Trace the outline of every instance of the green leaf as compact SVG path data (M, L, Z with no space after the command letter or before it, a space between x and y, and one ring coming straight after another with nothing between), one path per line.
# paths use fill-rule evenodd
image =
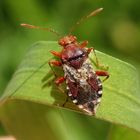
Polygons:
M71 139L79 140L85 140L89 139L96 140L96 139L100 140L104 140L105 137L107 137L109 128L109 124L108 123L103 121L97 120L93 117L91 117L77 113L67 110L60 109L53 106L48 106L31 102L25 101L15 100L13 101L7 102L7 103L1 112L2 112L1 118L4 125L10 133L14 135L19 140L73 140ZM103 135L99 135L99 133L101 134Z
M136 133L138 132L132 131L132 130L121 126L120 128L120 126L112 125L112 127L110 127L110 132L108 136L108 139L111 140L139 140L140 138L140 134Z
M59 51L61 49L56 42L39 42L34 45L31 48L28 52L23 61L13 76L13 77L5 91L1 100L3 104L1 108L1 112L0 116L3 123L9 131L20 139L45 139L48 137L50 139L66 139L64 140L72 139L74 136L77 140L94 139L103 139L108 137L107 131L109 130L109 124L101 120L104 120L116 124L122 125L133 129L140 132L140 101L138 100L140 97L139 90L139 84L137 72L135 68L129 64L110 56L97 51L97 55L100 62L109 66L110 78L103 83L103 95L101 103L98 109L95 117L80 114L75 112L83 113L70 101L63 107L67 109L62 109L62 105L66 99L66 95L61 93L58 89L53 82L54 77L48 64L49 59L54 59L48 51L53 50ZM59 75L63 75L62 69L56 67L55 70ZM93 61L94 57L94 53L89 56ZM38 134L38 138L36 138L34 134ZM45 79L42 81L43 77ZM100 121L96 119L100 119ZM71 132L69 135L69 131ZM74 112L70 111L73 110Z

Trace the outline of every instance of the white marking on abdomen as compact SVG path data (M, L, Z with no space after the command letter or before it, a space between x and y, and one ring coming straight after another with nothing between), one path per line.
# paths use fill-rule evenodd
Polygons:
M77 100L76 99L71 102L76 103L77 103Z
M100 90L99 89L98 94L102 94L102 90Z
M83 107L83 105L78 105L78 106L81 110Z

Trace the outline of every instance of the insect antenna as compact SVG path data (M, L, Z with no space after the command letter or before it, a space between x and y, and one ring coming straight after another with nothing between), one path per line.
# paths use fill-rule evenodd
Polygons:
M78 21L75 23L77 24L75 24L70 28L69 33L70 34L75 30L77 26L78 26L84 21L91 17L96 15L102 11L103 9L104 8L99 8L93 11L89 14L88 15L83 17Z
M21 26L32 29L36 29L45 30L55 34L55 35L60 36L61 36L58 32L51 28L45 28L38 26L33 25L24 23L20 24L20 26Z

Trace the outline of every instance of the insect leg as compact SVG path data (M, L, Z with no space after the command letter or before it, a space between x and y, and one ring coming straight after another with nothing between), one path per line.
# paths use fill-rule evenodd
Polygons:
M54 51L50 51L53 55L58 57L61 58L61 53L59 52Z
M88 51L89 54L92 50L95 56L95 59L97 67L99 67L99 61L96 54L95 50L92 46L92 48L88 48L87 52Z
M84 41L80 44L80 48L83 48L87 46L88 42L89 41Z
M60 86L60 84L64 82L65 80L65 78L63 77L58 77L55 81L55 83L58 89L63 93L65 93L65 92Z
M60 61L52 60L48 62L50 67L52 71L56 78L57 76L57 75L54 70L52 66L52 65L57 66L62 66L62 63Z
M99 76L106 76L104 80L103 78L103 82L109 78L109 73L105 71L96 71L96 74Z
M50 61L49 62L49 63L55 66L62 66L62 63L60 61L52 60Z
M58 89L63 93L65 93L65 92L59 85L65 81L65 77L59 77L55 80L55 84L56 84ZM67 96L65 101L62 106L64 107L65 105L68 101L68 98L70 97Z
M52 65L57 66L62 66L62 63L59 61L54 60L50 60L48 63L55 77L57 77L57 75L54 70L52 66ZM44 76L42 80L42 82L43 82L47 81L48 77L48 74ZM44 86L45 86L45 85L44 84Z
M55 80L55 84L56 84L58 89L63 93L65 93L63 89L60 87L58 86L65 81L65 78L63 77L59 77L57 75L54 70L52 66L52 65L57 66L62 66L62 63L60 61L52 60L50 62L49 60L49 65L55 77L58 77L57 79ZM44 79L44 78L43 77L43 79Z
M100 64L95 51L94 48L88 48L87 52L88 51L89 54L92 50L93 51L95 58L94 64L95 64L97 68L103 70L107 71L109 67L104 65Z
M65 81L65 78L63 77L59 77L55 80L55 84L59 86L59 85Z

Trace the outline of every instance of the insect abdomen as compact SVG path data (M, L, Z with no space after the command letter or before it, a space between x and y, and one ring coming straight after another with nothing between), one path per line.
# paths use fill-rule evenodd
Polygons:
M98 78L93 69L91 65L89 60L87 59L83 64L81 68L77 70L72 67L70 67L66 65L63 67L64 69L65 74L66 78L68 93L68 95L75 104L78 105L79 108L84 110L86 112L91 115L95 114L97 105L101 102L100 101L102 94L102 87L100 79Z

